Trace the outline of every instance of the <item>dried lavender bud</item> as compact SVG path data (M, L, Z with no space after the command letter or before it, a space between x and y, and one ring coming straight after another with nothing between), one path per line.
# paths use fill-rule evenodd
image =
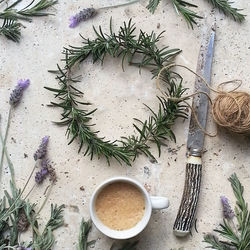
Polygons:
M46 168L42 168L41 170L36 173L35 178L36 183L38 184L42 183L45 178L46 178L49 173L48 169Z
M36 173L35 178L35 182L38 184L42 183L44 179L44 177L41 173L40 171Z
M55 182L57 179L56 173L54 168L51 165L49 159L43 159L41 163L42 169L40 173L47 174L45 175L49 174L50 175L50 179L48 179L52 182Z
M87 8L85 9L84 9L75 15L70 17L70 23L69 27L71 28L75 28L80 22L85 21L89 19L95 15L96 14L96 10L93 8Z
M55 169L51 166L49 159L43 159L41 164L42 166L42 168L46 169L48 172L50 176L49 180L52 182L55 182L57 180L56 173Z
M225 196L221 196L221 200L223 207L223 212L224 218L228 219L232 219L235 215L234 212L231 207L228 200Z
M46 155L48 142L49 141L49 137L47 136L45 136L42 140L42 142L39 147L37 151L35 152L34 157L35 161L38 161L36 160L41 159Z
M47 168L42 168L41 171L42 176L46 176L49 172Z
M48 168L50 166L50 162L49 159L42 159L41 164L42 168Z
M50 178L49 180L54 183L55 181L56 183L57 178L56 173L54 168L51 168L50 172L49 170Z
M21 99L23 92L29 85L30 84L30 80L28 79L24 80L19 80L17 85L10 95L10 97L9 102L11 106L14 106L18 104Z

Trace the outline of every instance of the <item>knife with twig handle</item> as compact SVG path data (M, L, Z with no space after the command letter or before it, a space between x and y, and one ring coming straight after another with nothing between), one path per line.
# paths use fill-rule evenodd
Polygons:
M195 117L194 112L196 115L199 123L204 129L206 125L209 100L205 94L198 94L194 96L192 105L193 109L190 120L187 144L187 158L185 182L184 189L181 202L177 216L173 227L174 233L177 236L183 237L190 233L194 221L200 190L202 170L202 163L201 159L203 148L205 134L200 128ZM214 24L208 33L208 36L202 43L198 60L197 69L197 73L202 76L210 85L211 77L212 61L214 48L215 30L215 26ZM195 92L204 92L209 93L209 88L196 76L195 85Z

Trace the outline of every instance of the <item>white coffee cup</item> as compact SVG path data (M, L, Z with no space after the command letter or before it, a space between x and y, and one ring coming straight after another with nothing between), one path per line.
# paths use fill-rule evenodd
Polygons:
M98 186L92 195L90 202L90 215L92 220L95 225L102 233L111 238L116 239L126 239L131 238L137 235L144 230L148 223L150 219L152 213L152 209L161 209L168 208L169 204L169 200L167 198L163 197L154 196L150 196L144 187L137 181L133 179L126 177L115 177L107 180ZM139 189L144 196L145 202L145 212L143 218L132 228L125 230L117 231L119 230L114 230L104 225L101 220L97 217L95 206L96 200L99 194L103 189L103 188L112 183L116 183L117 182L125 182L134 185L138 189Z

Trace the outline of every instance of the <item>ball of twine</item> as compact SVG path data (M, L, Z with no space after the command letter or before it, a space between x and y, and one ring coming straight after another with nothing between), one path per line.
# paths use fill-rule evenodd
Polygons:
M213 102L212 108L212 112L214 120L217 124L228 129L233 132L243 134L250 134L250 95L245 92L236 91L234 92L223 92L219 93Z

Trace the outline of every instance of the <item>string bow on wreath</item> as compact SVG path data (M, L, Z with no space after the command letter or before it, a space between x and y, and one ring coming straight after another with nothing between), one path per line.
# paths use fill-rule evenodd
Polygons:
M130 65L134 65L138 67L150 68L153 76L156 77L161 69L172 62L175 57L182 51L178 49L169 49L168 47L158 48L157 45L162 37L162 33L157 35L153 32L149 34L141 30L137 38L135 34L136 28L131 19L128 23L124 23L120 28L118 33L114 33L110 21L110 34L104 34L100 26L98 31L94 28L96 39L92 40L82 37L83 41L83 45L79 47L71 46L63 50L65 66L62 69L58 64L58 70L53 72L57 74L56 78L59 84L58 88L44 87L55 93L55 97L59 102L51 102L52 105L63 109L61 121L56 124L67 127L67 137L70 138L69 145L77 138L80 142L79 153L85 144L86 148L84 155L90 155L91 160L95 154L99 158L104 156L109 164L112 157L120 163L124 162L129 166L140 154L144 154L154 161L155 159L151 152L150 142L156 143L160 157L161 151L161 146L165 144L167 140L175 140L175 136L172 130L172 127L178 117L187 118L186 104L181 101L175 101L169 100L163 97L157 97L159 104L159 108L156 113L146 105L146 107L152 112L146 121L135 120L139 124L132 124L139 134L121 138L112 142L98 136L98 132L93 130L92 124L90 124L91 116L96 110L89 111L86 109L91 103L80 101L83 93L73 85L79 81L73 74L74 66L79 64L91 55L94 63L100 61L103 63L104 58L108 55L115 58L117 57L122 58L122 66L126 59ZM186 90L182 85L182 76L169 70L165 71L161 74L161 78L166 84L166 92L168 96L180 98ZM84 105L85 109L81 109Z

